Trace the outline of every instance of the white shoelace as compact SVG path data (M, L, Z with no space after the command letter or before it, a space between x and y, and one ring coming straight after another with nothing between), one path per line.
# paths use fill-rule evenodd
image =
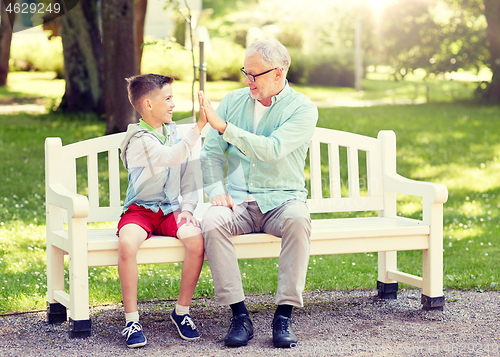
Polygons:
M181 321L181 325L183 325L188 324L191 328L193 330L197 329L196 328L196 327L194 323L190 317L189 316L185 316L182 322Z
M122 331L122 335L127 337L125 338L128 340L131 335L136 332L138 332L142 330L142 327L140 323L138 322L133 322L132 325L131 325L127 327Z

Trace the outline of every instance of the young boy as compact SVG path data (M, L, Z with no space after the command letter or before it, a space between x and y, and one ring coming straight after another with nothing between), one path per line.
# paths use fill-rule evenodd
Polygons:
M118 224L119 246L118 268L125 312L126 326L122 333L126 338L127 347L141 347L147 343L139 319L137 300L138 273L136 255L141 244L153 234L171 236L179 238L186 248L186 256L183 264L179 296L176 306L171 315L171 319L176 326L181 337L188 340L199 338L199 334L189 314L189 307L202 267L204 255L203 239L200 228L200 223L192 215L197 203L197 189L194 177L193 163L188 160L190 152L207 121L201 111L197 124L182 138L171 118L174 106L172 88L173 77L151 74L128 77L128 94L130 102L142 116L139 124L129 124L125 139L121 145L121 158L128 171L129 184L124 205L124 211ZM179 204L179 193L183 199Z

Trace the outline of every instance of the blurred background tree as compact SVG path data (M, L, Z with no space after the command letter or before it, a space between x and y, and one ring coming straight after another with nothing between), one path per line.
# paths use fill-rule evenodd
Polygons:
M306 2L299 0L200 0L204 11L194 17L195 31L204 26L211 37L205 54L208 65L207 80L242 81L239 71L247 44L259 38L278 38L289 50L293 59L288 78L294 84L345 87L354 87L354 36L356 23L362 24L363 65L366 70L386 69L397 82L418 70L426 80L461 70L476 74L488 67L492 74L491 81L478 82L477 96L483 100L500 101L500 0L354 0L350 2L335 0L313 0ZM147 0L81 0L78 6L60 19L63 50L55 36L47 42L13 47L8 68L16 70L51 70L65 76L66 91L59 109L70 112L95 112L104 116L108 122L107 133L125 130L127 123L136 120L136 114L131 108L126 97L124 78L142 72L166 73L179 80L193 81L190 41L185 42L186 26L182 18L171 16L170 20L177 24L169 37L154 40L156 44L143 48ZM0 44L0 55L5 53L7 45ZM59 58L64 54L64 69ZM0 39L6 38L0 30ZM165 7L170 1L164 0Z
M7 83L7 77L9 70L9 63L10 53L12 34L12 24L15 18L15 13L13 12L7 13L6 8L10 3L12 7L13 0L5 0L0 3L0 69L0 86L5 86Z
M135 110L129 103L127 91L127 83L125 79L138 74L139 72L136 61L136 54L137 50L136 41L134 30L134 0L107 0L102 2L102 42L104 50L104 82L106 109L106 134L109 134L126 131L129 124L137 121L137 115Z
M317 0L313 3L293 0L285 2L278 0L235 2L224 0L205 0L203 6L216 9L208 27L212 36L228 39L244 47L252 31L261 37L276 37L290 50L293 60L288 79L295 83L353 87L354 82L354 27L357 22L362 23L363 62L365 66L390 65L395 80L400 80L417 69L424 69L427 77L463 70L477 72L486 67L494 71L495 62L491 58L499 58L492 51L491 44L499 40L500 36L494 25L500 2L486 0L456 0L361 0L349 2L339 1ZM485 7L489 1L489 12ZM486 86L482 82L478 88ZM485 93L490 98L496 97Z
M500 2L497 0L484 0L484 5L485 13L488 24L487 37L489 42L490 60L490 68L493 74L491 83L487 84L487 87L484 96L491 101L500 101Z
M105 92L103 91L104 79L103 49L98 24L98 8L95 0L81 0L72 10L60 18L62 44L63 48L64 64L65 92L59 107L62 112L77 113L94 112L100 115L105 113Z
M140 72L143 53L144 33L145 22L148 0L134 0L134 38L136 49L136 62L137 70Z

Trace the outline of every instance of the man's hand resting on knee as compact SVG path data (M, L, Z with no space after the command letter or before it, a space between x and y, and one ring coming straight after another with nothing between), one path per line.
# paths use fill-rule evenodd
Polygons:
M235 211L237 206L233 198L228 194L219 194L221 195L214 196L211 200L211 204L214 206L223 206L231 208L234 212Z

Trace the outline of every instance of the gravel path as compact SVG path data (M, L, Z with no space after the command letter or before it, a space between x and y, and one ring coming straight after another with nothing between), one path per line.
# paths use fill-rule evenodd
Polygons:
M292 349L274 349L270 324L275 309L271 295L253 295L247 297L247 304L253 317L255 336L247 346L235 349L224 347L223 340L231 317L229 309L217 306L213 300L199 299L192 305L192 315L202 336L200 340L192 342L180 340L167 312L173 308L174 301L140 302L141 320L149 345L139 349L127 349L120 333L124 324L123 309L120 304L96 307L91 310L92 324L92 336L86 339L68 339L68 323L49 325L45 322L45 312L37 312L18 315L0 316L0 356L181 356L343 356L473 356L500 355L500 292L446 292L447 303L444 311L421 311L420 290L408 290L400 292L397 300L377 300L375 291L350 291L309 292L304 295L305 308L293 310L294 330L299 338L299 345Z

